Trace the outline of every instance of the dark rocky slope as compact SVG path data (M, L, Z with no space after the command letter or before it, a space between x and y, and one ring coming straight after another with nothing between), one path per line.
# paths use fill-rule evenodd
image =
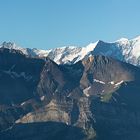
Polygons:
M140 140L140 102L139 104L140 96L140 69L136 67L126 63L103 56L92 56L73 65L58 65L49 59L44 60L28 57L19 52L6 49L0 49L0 124L0 128L1 132L0 137L2 139L42 139L46 138L50 140L55 139L84 139L88 140L91 139L104 140L109 139L136 140ZM45 123L50 121L55 123Z

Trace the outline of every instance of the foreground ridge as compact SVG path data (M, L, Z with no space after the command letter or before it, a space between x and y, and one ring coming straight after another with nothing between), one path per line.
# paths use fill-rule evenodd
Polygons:
M52 140L61 139L69 140L73 139L86 140L101 140L112 139L116 140L120 139L127 140L133 140L131 139L139 140L140 136L139 133L140 127L140 102L139 104L140 96L140 68L124 62L114 59L114 58L101 55L91 55L82 60L70 65L67 64L59 65L47 57L44 59L34 57L30 57L22 53L21 51L7 48L0 48L0 140L19 139L24 139L28 138L32 140L35 139L48 139Z

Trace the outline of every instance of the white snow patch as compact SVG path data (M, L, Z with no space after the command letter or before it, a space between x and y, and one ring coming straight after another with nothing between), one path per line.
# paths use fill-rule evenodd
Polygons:
M114 85L116 83L113 81L107 83L110 83L108 84Z
M87 46L82 48L82 52L81 50L79 57L80 55L80 60L83 59L87 54L88 56L88 53L94 50L98 42L98 41L94 43L91 43Z
M45 98L45 96L43 96L39 99L41 99L42 102Z
M118 86L124 82L123 80L115 84L115 86Z
M99 79L94 79L94 82L99 82L97 83L105 84L105 82L103 81L97 80Z
M21 106L22 106L27 102L23 102L22 104L21 102Z
M91 86L83 90L83 92L88 98L90 96L89 93L90 88L91 90Z

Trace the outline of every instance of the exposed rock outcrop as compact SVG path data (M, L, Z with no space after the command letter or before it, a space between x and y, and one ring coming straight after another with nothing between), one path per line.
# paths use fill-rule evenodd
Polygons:
M44 59L45 60L27 57L21 53L16 51L11 52L9 49L0 49L0 115L0 123L1 137L5 137L4 131L11 133L15 133L14 129L18 132L18 127L22 125L38 123L52 122L63 123L68 127L80 128L85 137L86 140L93 139L101 140L108 139L120 139L127 140L133 137L137 140L139 140L139 133L137 133L140 129L140 105L139 101L140 97L140 90L139 86L140 82L140 70L139 68L126 63L103 56L91 56L82 61L80 61L73 65L58 65L48 58ZM32 131L28 132L32 134Z

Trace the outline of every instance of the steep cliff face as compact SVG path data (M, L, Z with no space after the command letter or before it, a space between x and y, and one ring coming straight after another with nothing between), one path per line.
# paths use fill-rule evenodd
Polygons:
M9 139L11 133L14 135L19 131L25 130L23 126L43 123L48 122L63 123L68 127L80 128L80 134L86 139L116 139L121 139L125 140L130 139L133 137L137 140L140 138L138 133L140 126L140 106L139 102L140 96L140 90L139 86L140 82L140 70L139 68L126 63L103 56L91 56L82 61L80 61L73 65L58 65L48 58L44 59L44 60L27 57L17 51L11 52L6 49L0 50L0 57L4 61L0 61L1 65L0 72L1 83L0 94L0 120L1 138ZM34 134L32 126L28 134ZM27 79L26 76L31 76L31 79ZM10 118L6 117L10 114ZM20 135L15 137L20 138ZM56 137L58 134L56 131Z
M31 111L34 107L36 103L33 101L37 98L35 94L36 88L38 84L41 72L45 62L42 60L38 59L34 59L27 57L20 52L18 51L6 49L1 48L0 51L0 126L1 130L13 124L17 118L22 115L26 113L26 110ZM27 109L22 108L25 102L28 107L27 108Z
M39 81L40 75L42 68L44 65L44 61L39 59L34 59L27 57L20 52L14 50L2 49L4 48L0 49L0 92L0 98L3 100L0 100L0 104L8 104L10 105L19 104L27 100L32 98L34 96L33 92L35 92L36 88L37 85Z

